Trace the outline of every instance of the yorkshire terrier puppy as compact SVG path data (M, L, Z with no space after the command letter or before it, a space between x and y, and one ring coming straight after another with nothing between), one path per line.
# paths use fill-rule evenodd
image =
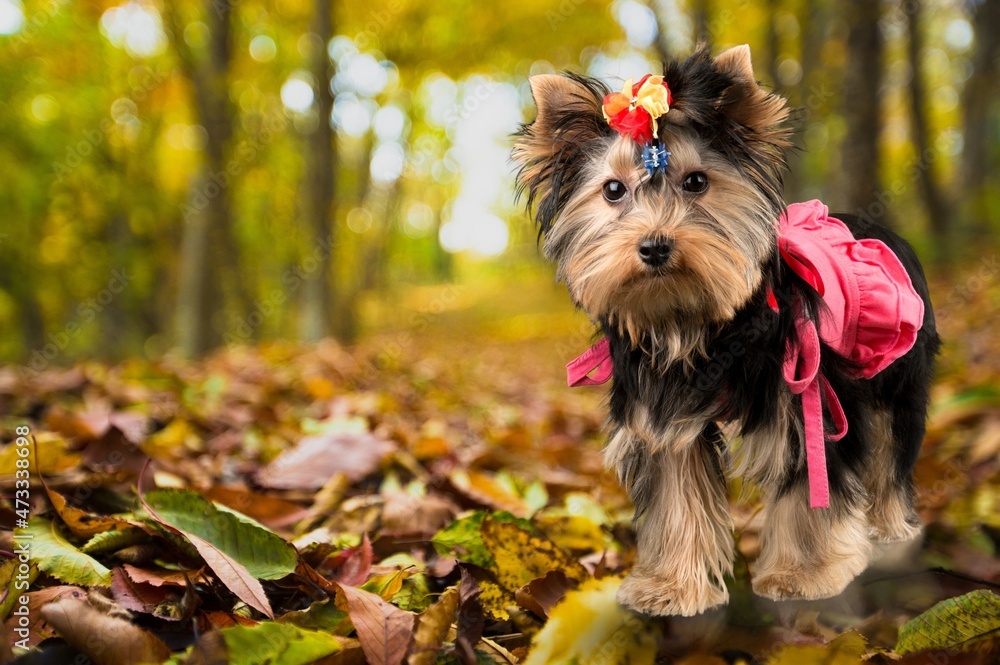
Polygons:
M610 431L605 458L636 505L637 561L617 594L623 605L652 615L693 615L729 600L724 578L732 573L733 541L726 486L727 473L759 485L766 507L760 555L752 568L755 593L774 599L816 599L837 595L868 565L874 542L907 541L920 535L911 473L923 438L934 355L939 345L926 280L914 252L901 237L867 219L832 214L819 201L785 206L781 187L790 135L787 101L757 85L746 45L711 58L703 48L686 60L665 64L663 77L647 77L617 94L596 80L574 75L539 75L529 79L538 115L518 133L514 150L519 186L535 211L544 250L573 299L598 326L605 339L570 366L570 383L595 383L610 378Z

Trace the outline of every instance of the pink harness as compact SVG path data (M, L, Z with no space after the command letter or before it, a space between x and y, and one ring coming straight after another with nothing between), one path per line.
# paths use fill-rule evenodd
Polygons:
M792 393L801 395L811 508L829 507L829 483L826 465L825 440L838 441L847 433L848 424L837 395L819 370L821 353L820 340L855 366L855 377L870 379L912 348L923 320L924 305L899 259L883 242L873 239L855 239L840 220L829 217L828 208L817 200L789 205L780 220L778 245L783 261L822 297L827 309L820 314L819 330L808 317L796 317L797 341L788 339L783 366L783 376ZM596 385L610 380L613 370L608 339L603 339L566 366L569 386ZM823 401L824 397L835 428L833 433L825 434L823 424ZM777 311L777 303L769 293L769 303Z

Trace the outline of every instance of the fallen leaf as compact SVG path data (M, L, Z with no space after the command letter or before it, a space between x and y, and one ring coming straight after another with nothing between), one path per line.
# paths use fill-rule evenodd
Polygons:
M130 529L131 525L127 522L118 518L94 515L84 510L69 505L65 497L49 488L43 476L39 476L45 491L56 512L71 533L78 538L89 538L97 534L115 530Z
M480 598L481 591L474 578L466 568L462 567L460 571L460 582L458 587L459 603L456 632L456 646L465 661L475 663L476 659L473 649L480 639L484 630L486 618L484 608Z
M561 570L547 572L544 577L533 580L515 592L515 599L520 606L535 613L540 618L547 619L551 608L563 598L566 593L578 585L578 580L568 578Z
M26 541L30 541L30 557L40 570L65 583L87 587L94 586L109 586L111 582L111 571L97 560L82 552L65 538L60 532L55 522L35 515L29 520L27 528L23 531Z
M532 533L519 525L487 518L483 522L481 529L483 542L493 557L494 563L491 569L494 573L499 584L512 593L534 579L544 577L547 572L559 570L575 580L584 580L588 578L588 574L581 564L549 540L541 536Z
M631 665L653 664L657 649L657 643L651 625L640 616L621 608L616 599L616 593L621 583L621 578L606 577L600 580L591 580L582 584L579 589L569 592L553 610L547 623L533 638L526 665L546 665L550 663L578 663L584 665L603 663L627 663Z
M25 593L27 599L28 617L28 626L20 625L18 616L12 616L7 619L6 624L7 631L12 631L16 626L27 630L28 646L34 646L55 634L51 626L47 625L40 612L41 608L54 601L64 598L75 599L85 601L87 597L87 592L78 586L59 585Z
M966 650L981 641L1000 634L1000 596L991 590L981 589L940 602L901 627L896 651L901 654L937 649Z
M85 601L65 598L42 607L41 611L43 618L72 646L87 656L97 665L115 665L147 663L161 663L170 656L170 649L157 637L126 620L104 614Z
M337 598L337 607L348 613L369 663L381 665L396 665L402 662L411 642L415 617L412 613L406 612L388 603L377 595L359 588L341 585Z
M184 619L188 613L182 606L183 594L166 586L155 586L148 583L135 581L121 568L115 568L112 573L111 593L116 603L122 607L133 611L152 615L168 621L178 621Z
M372 546L366 533L361 544L356 547L349 548L328 559L324 566L333 570L332 581L351 586L359 586L365 582L371 571L373 556Z
M443 643L448 634L457 613L459 603L458 590L453 587L446 590L439 599L419 616L416 632L414 633L413 648L408 660L409 665L434 665Z
M854 631L849 631L838 636L825 645L786 645L781 647L771 656L766 660L766 665L859 665L868 651L867 643L863 636Z
M203 569L193 570L171 570L160 568L147 569L139 568L129 564L124 564L123 569L134 582L148 584L158 587L163 586L187 587L189 582L194 583L198 581L202 574Z
M534 511L522 498L511 492L493 478L478 471L457 469L449 477L449 481L460 493L479 504L494 509L509 512L517 517L526 518Z
M454 518L459 508L451 501L437 494L430 494L423 496L414 496L404 491L394 491L383 494L385 501L383 505L381 519L381 534L392 536L430 536L447 525Z
M204 497L210 501L217 502L254 519L271 528L279 528L288 526L300 520L308 514L308 509L302 506L280 498L252 491L239 487L214 485L203 493Z
M338 433L305 437L292 448L284 452L257 473L256 480L260 485L274 489L294 489L315 490L321 488L334 473L342 473L353 483L377 470L383 462L396 448L395 443L369 433Z
M270 604L259 581L241 564L212 543L193 533L187 533L163 520L147 502L144 496L140 493L139 498L142 505L152 518L169 529L187 538L223 584L239 598L271 619L275 618ZM251 551L250 556L255 557L256 553ZM241 551L237 541L237 551ZM185 523L192 521L185 519Z

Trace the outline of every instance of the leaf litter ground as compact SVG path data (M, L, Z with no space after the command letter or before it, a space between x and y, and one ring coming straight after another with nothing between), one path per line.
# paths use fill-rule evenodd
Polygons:
M489 291L425 294L425 312L349 351L329 342L310 347L274 344L226 349L198 363L164 360L43 370L0 369L0 410L6 438L0 456L4 524L0 612L6 623L0 661L69 664L81 654L95 663L227 663L248 664L565 662L594 663L998 663L1000 500L1000 394L996 387L1000 354L989 307L998 294L994 285L942 316L946 345L925 447L917 469L919 510L928 528L922 544L890 553L838 598L812 603L773 603L753 596L748 587L762 517L756 501L733 502L738 558L729 607L690 619L650 619L625 612L614 601L614 592L635 556L629 503L601 466L603 397L601 389L571 391L563 385L562 364L588 345L590 330L579 316L559 306L556 293L528 289L514 301ZM16 427L30 427L30 499L18 493Z

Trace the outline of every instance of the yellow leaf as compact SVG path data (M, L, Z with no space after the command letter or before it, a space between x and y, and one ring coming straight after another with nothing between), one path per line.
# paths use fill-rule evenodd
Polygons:
M543 532L555 543L561 547L570 550L580 550L590 552L604 550L609 544L609 538L598 524L583 516L569 515L538 515L534 521Z
M414 640L411 654L408 661L409 665L433 665L437 659L438 651L442 645L454 620L458 607L458 590L453 587L445 591L437 601L419 616L419 623L414 635Z
M450 475L449 479L453 486L466 496L481 504L495 509L508 511L518 517L528 517L533 511L522 498L510 492L492 477L476 471L457 470Z
M606 577L584 583L579 589L572 591L554 608L546 625L535 637L525 665L542 665L559 663L596 664L628 663L632 665L652 665L658 648L652 626L640 616L621 607L616 600L616 592L621 583L621 578Z
M380 596L383 600L388 601L392 599L402 588L403 582L411 575L411 571L403 569L392 573L383 574L374 576L368 579L361 587L363 589Z
M504 622L510 618L506 608L512 605L516 605L516 600L514 594L495 583L489 580L479 580L477 583L481 590L479 598L482 603L485 610L493 617Z
M833 639L829 644L822 646L789 645L782 648L766 661L766 665L854 665L864 662L863 657L869 650L865 638L855 631L848 631Z
M492 569L500 586L512 593L524 585L554 570L560 570L568 576L581 582L590 576L580 563L548 539L534 535L517 524L498 521L488 517L483 522L481 529L482 540L494 559L494 565Z
M47 432L39 432L35 437L38 446L32 446L28 457L30 474L34 477L39 473L54 475L79 467L80 463L80 453L67 451L68 442L60 436ZM19 458L17 445L8 445L0 450L0 477L6 477L13 478L17 469L16 462Z

